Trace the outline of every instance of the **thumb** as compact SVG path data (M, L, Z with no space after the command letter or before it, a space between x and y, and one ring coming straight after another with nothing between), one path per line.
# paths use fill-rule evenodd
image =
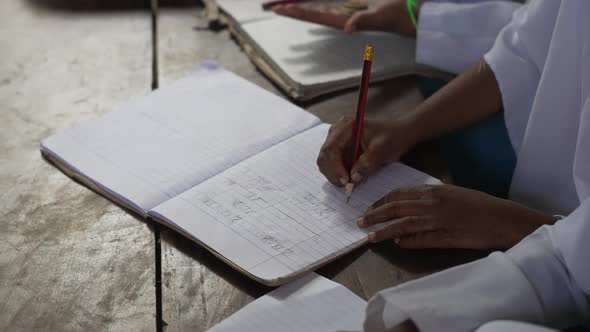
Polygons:
M351 178L353 182L358 183L365 179L369 175L381 166L382 162L378 156L374 151L369 150L361 154L358 159L353 166L351 170Z
M365 10L354 13L347 21L344 26L344 31L348 33L354 32L358 30L362 30L369 24L367 24L370 20L372 16L373 12L369 10Z

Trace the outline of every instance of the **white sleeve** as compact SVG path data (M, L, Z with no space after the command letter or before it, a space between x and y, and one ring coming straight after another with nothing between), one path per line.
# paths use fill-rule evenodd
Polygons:
M503 27L510 22L513 12L523 5L512 1L480 1L474 0L462 1L456 0L452 2L429 1L423 4L420 10L418 22L416 52L416 62L432 66L453 73L460 73L473 64L478 62L492 46L498 34Z
M494 253L484 259L444 271L379 293L369 301L365 326L365 331L385 331L410 317L422 332L439 331L472 331L486 322L505 319L523 321L561 329L590 322L590 265L587 258L590 251L590 197L570 215L553 226L544 226L506 253Z
M520 148L546 58L560 5L561 1L533 1L519 8L514 14L512 21L501 31L492 48L484 57L494 74L499 86L503 102L505 122L511 142L517 154Z

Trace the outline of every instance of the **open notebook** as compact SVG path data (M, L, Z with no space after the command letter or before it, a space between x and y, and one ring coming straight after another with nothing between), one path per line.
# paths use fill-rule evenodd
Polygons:
M415 63L415 43L413 39L390 33L374 32L361 32L350 34L335 29L276 15L272 12L261 10L261 0L217 0L232 33L254 64L291 97L300 100L307 100L323 94L358 86L361 74L363 53L367 43L375 44L375 56L372 68L371 83L395 77L416 73L444 78L445 74L430 67Z
M314 273L310 273L304 277L278 288L247 305L220 323L214 326L209 332L240 332L245 331L272 332L279 331L302 332L361 331L365 313L366 302L345 287L339 284Z
M305 271L311 270L363 244L366 240L366 231L357 228L354 221L369 205L395 187L437 181L402 164L388 166L354 191L350 204L345 204L344 191L329 184L317 170L315 159L329 127L311 114L225 70L209 65L167 87L131 101L119 109L100 118L63 131L42 141L41 152L67 174L77 179L123 206L163 223L202 245L238 270L265 284L278 285Z

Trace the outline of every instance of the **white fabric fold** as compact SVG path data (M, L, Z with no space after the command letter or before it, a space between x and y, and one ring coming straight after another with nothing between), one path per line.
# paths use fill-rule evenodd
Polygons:
M494 253L486 258L380 292L369 302L365 326L367 331L379 331L393 328L398 322L383 316L389 315L397 320L412 319L422 332L437 331L472 331L488 322L503 319L528 322L560 329L590 322L590 209L590 66L590 0L534 0L515 12L513 19L500 33L492 49L485 56L499 83L504 105L506 124L517 153L517 164L511 187L511 198L550 213L559 213L567 216L554 225L542 227L506 253Z

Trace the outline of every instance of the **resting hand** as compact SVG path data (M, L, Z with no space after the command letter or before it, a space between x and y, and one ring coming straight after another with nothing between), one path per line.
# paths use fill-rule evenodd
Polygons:
M369 242L377 242L393 238L399 246L409 248L456 248L479 249L505 249L511 247L543 224L552 224L557 220L553 217L511 201L495 197L478 191L450 185L426 186L393 191L371 206L358 221L360 228L392 221L389 225L369 234Z
M358 3L366 5L366 9L360 10L351 14L342 4L316 2L300 4L294 4L277 6L273 8L274 12L280 15L288 16L297 19L316 23L341 29L347 32L353 32L359 30L374 30L398 33L407 36L415 36L415 29L411 21L407 12L405 0L359 0ZM418 15L418 8L416 8L416 18Z
M410 122L402 120L377 120L373 119L364 121L363 136L361 143L361 153L356 163L352 164L352 156L354 145L354 120L350 118L343 118L331 126L326 139L320 151L317 161L319 169L331 183L337 186L342 186L351 181L358 183L386 163L397 161L401 156L415 145L418 140Z

